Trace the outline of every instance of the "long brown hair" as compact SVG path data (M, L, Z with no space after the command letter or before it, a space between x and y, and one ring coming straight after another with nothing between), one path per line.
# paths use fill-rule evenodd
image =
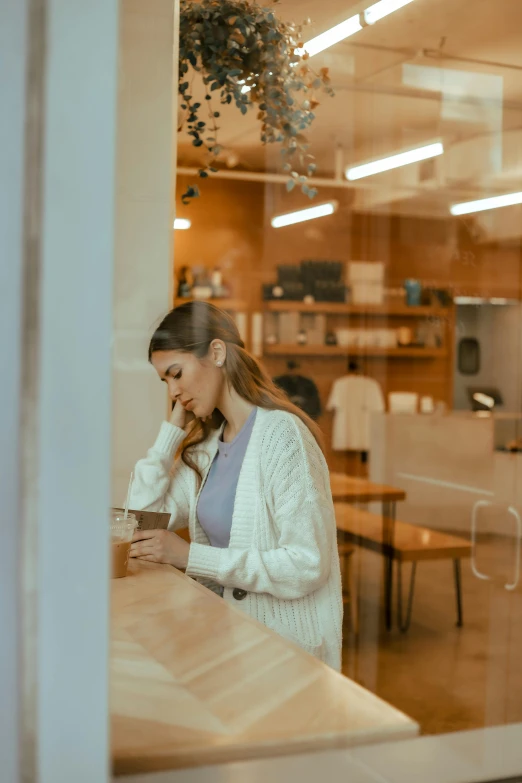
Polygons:
M200 359L208 354L212 341L218 339L223 341L227 348L225 367L228 381L240 397L256 406L268 410L281 410L294 414L307 426L323 450L321 431L308 415L290 402L284 394L273 382L259 363L246 349L233 319L224 311L209 303L193 301L175 308L168 313L154 333L150 342L148 356L150 362L153 353L160 351L180 351L192 353ZM194 421L182 445L181 456L184 462L196 472L201 480L201 473L192 456L193 448L206 440L213 429L217 429L224 421L223 415L216 409L213 413L211 419L204 422L199 419Z

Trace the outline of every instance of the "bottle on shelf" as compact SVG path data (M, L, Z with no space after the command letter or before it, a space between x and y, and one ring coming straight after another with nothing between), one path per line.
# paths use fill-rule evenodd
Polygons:
M181 298L187 298L191 296L192 292L193 280L192 271L189 266L183 266L180 271L179 283L178 284L177 296Z

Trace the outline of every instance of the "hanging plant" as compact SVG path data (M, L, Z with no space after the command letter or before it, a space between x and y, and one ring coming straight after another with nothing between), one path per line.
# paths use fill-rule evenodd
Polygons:
M317 192L306 183L316 169L305 134L314 119L314 108L318 105L317 94L321 91L333 96L327 68L322 68L317 74L308 63L308 54L303 50L302 27L279 20L272 8L259 6L248 0L181 0L179 72L179 89L183 119L180 129L186 128L194 147L205 149L207 162L198 172L203 179L216 170L216 162L221 150L218 139L220 112L214 103L234 104L244 116L251 107L257 107L257 118L261 124L260 137L262 144L279 143L284 160L283 168L289 175L287 189L292 190L297 184L311 199ZM192 85L195 72L201 73L205 90L203 102L194 99ZM184 204L200 194L195 184L182 195Z

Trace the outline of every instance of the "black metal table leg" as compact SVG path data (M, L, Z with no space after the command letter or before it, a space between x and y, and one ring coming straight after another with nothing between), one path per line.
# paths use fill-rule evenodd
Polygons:
M457 627L463 627L462 593L461 582L461 566L460 559L454 559L454 568L455 590L456 594L457 616Z
M392 611L393 589L393 549L394 527L396 508L395 502L391 501L383 501L382 507L383 523L383 546L384 568L384 591L385 613L385 622L388 632L392 627Z
M415 580L417 562L413 560L411 567L410 582L407 607L406 612L406 618L403 623L402 602L402 562L399 560L397 564L398 572L398 590L397 601L398 623L399 628L402 633L406 633L410 625L412 612Z

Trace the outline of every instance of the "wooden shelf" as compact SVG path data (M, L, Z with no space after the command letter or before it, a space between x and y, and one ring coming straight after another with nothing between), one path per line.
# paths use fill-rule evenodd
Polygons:
M187 298L181 298L177 297L174 302L174 306L177 307L185 303L195 301L203 301L208 302L224 310L237 311L247 310L248 306L245 300L237 299L218 298L210 299L204 299L200 300L189 297Z
M443 348L425 348L415 347L393 348L366 347L368 348L319 345L307 345L278 344L264 346L264 356L305 356L326 358L355 356L373 358L396 358L429 359L443 358L447 357L447 350Z
M306 304L302 302L277 300L264 302L265 310L271 312L284 312L317 313L336 315L354 315L412 317L447 317L451 311L447 308L432 306L424 306L410 307L401 303L377 305L354 305L343 303L316 302L311 304Z

